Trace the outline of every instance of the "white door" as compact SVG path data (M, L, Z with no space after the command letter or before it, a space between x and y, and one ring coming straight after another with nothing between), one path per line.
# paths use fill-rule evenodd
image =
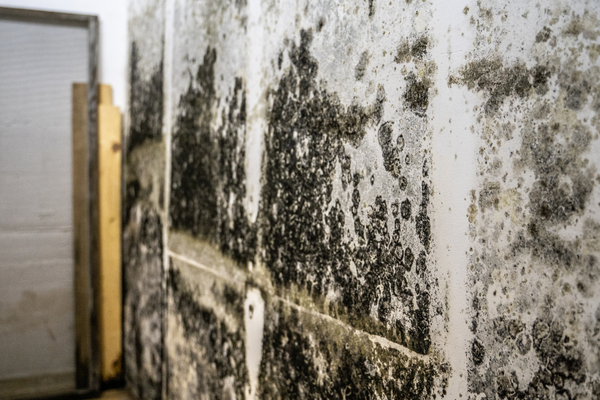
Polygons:
M54 385L59 392L75 388L74 268L73 243L71 97L72 83L88 81L88 32L86 28L41 23L0 20L0 386L9 391L11 382Z

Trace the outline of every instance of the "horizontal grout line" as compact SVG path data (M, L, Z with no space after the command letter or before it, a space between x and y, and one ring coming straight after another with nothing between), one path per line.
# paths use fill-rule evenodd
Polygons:
M175 253L171 250L167 250L168 255L173 258L191 265L216 276L227 281L235 280L235 278L226 275L219 272L214 269L207 266L189 258L185 256ZM243 283L242 281L237 283Z
M357 334L367 336L372 342L377 343L385 347L392 348L411 358L426 362L430 362L430 357L413 351L406 347L378 335L374 335L363 330L358 329L347 323L339 320L333 317L311 309L306 308L278 295L272 295L276 300L300 311L304 313L310 314L345 327ZM168 255L173 258L198 268L220 278L227 281L235 280L239 283L243 284L246 282L240 282L233 277L221 273L216 270L182 255L172 252L174 251L168 250Z
M306 308L293 302L276 295L274 297L279 301L304 313L306 313L325 319L333 323L344 326L350 330L354 331L355 334L361 334L367 336L372 341L386 347L393 348L401 352L408 357L418 359L422 361L429 362L431 358L427 355L422 355L411 350L406 347L378 335L374 335L362 330L356 328L346 323L328 315L311 309Z

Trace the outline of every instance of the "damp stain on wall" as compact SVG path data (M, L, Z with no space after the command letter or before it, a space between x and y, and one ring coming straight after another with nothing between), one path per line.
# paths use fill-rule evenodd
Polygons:
M265 329L260 379L260 398L315 398L319 399L340 398L391 398L414 399L434 398L444 394L446 384L443 380L445 369L428 358L409 356L403 351L379 344L348 326L340 323L313 316L281 302L273 302L267 314L268 318L265 322Z
M135 36L131 42L130 69L130 114L129 129L125 137L126 149L124 172L123 238L124 284L123 288L124 308L124 360L125 380L134 393L142 399L161 399L163 382L164 326L163 322L165 307L163 284L165 280L163 265L163 227L165 151L162 135L163 89L163 66L162 57L151 62L143 58Z
M469 381L471 391L492 398L591 398L598 393L599 328L596 293L599 285L600 269L590 229L596 222L597 204L593 201L597 170L593 157L598 128L595 115L599 109L598 66L589 64L584 50L597 37L599 25L588 18L585 36L577 26L588 14L578 15L568 9L551 11L546 12L553 17L543 21L532 48L533 60L504 61L501 55L472 59L450 77L449 84L460 84L481 95L483 106L477 111L478 125L472 129L478 133L481 145L478 159L480 184L474 191L468 215L473 245L470 255L471 295L471 329L474 335L471 345ZM479 32L495 31L492 21L480 25Z
M303 28L296 39L284 39L274 67L280 76L270 85L266 97L267 104L262 171L262 186L257 222L249 222L242 202L245 195L245 143L247 139L246 82L237 75L226 80L215 69L221 53L209 44L177 103L171 159L170 235L174 251L212 265L215 251L233 262L219 271L239 278L236 282L258 286L274 304L266 308L265 331L257 391L265 396L307 395L308 378L317 372L327 379L313 388L335 396L353 394L363 396L372 391L419 398L443 391L448 370L437 356L430 360L431 284L435 284L428 267L428 253L431 249L430 194L426 152L420 153L422 130L413 128L402 133L403 121L384 120L385 89L380 84L370 102L354 101L347 106L318 82L319 64L311 52L315 32ZM246 392L250 384L241 374L227 372L205 339L195 342L186 336L185 320L198 321L204 313L200 308L184 306L170 283L169 311L169 382L220 381L214 389L219 393L225 386L224 376L245 382ZM367 382L375 370L361 371L352 389L343 387L351 383L339 368L330 373L314 371L314 357L306 353L309 339L304 333L272 355L274 342L297 328L275 323L283 298L297 305L300 316L314 310L320 328L308 333L327 347L332 339L322 330L329 324L341 324L345 336L363 338L346 349L323 355L333 363L342 352L345 365L368 368L369 363L378 363L397 378L383 378L387 383L376 387ZM388 192L375 195L374 176L354 161L351 153L358 151L368 132L374 134L383 156L383 168L401 201ZM243 330L224 330L221 319L210 319L197 329L216 329L224 337L243 336ZM201 367L185 379L185 364L199 357L197 363L217 366L202 376ZM407 106L408 119L417 118L421 127L428 104L422 102L416 107ZM354 72L356 80L364 79L370 55L363 53ZM242 291L228 298L220 297L213 303L230 306L244 296ZM373 346L369 335L390 339L390 344ZM427 58L426 43L414 52L420 63ZM283 359L304 356L303 365L291 366ZM218 95L217 85L230 88L225 100ZM295 382L287 389L276 382ZM402 351L387 348L391 345L403 347ZM203 245L177 244L190 241ZM430 63L426 75L435 70ZM235 387L236 397L243 388Z
M339 5L343 21L322 5L300 4L293 14L269 3L259 24L247 2L176 5L175 24L190 24L174 37L173 77L174 105L171 149L165 149L162 136L162 60L145 66L148 47L132 45L131 137L127 157L124 246L126 265L126 369L129 383L141 398L188 398L440 398L446 396L450 377L466 387L463 398L573 399L600 396L600 328L598 251L598 144L600 80L597 8L589 3L555 9L489 0L461 8L459 26L474 33L461 67L438 72L439 57L457 57L427 28L430 4L408 1L397 4L363 0ZM429 168L442 168L431 153L432 121L439 118L436 84L445 73L444 83L461 90L474 126L464 132L466 143L476 143L477 153L456 155L474 161L475 184L465 202L469 236L468 265L453 265L457 274L444 276L436 270L435 217L444 215L432 202L435 186ZM459 279L466 268L469 305L465 322L449 311L448 279ZM265 42L258 71L245 35L259 25ZM260 181L257 218L253 221L245 207L249 180ZM469 340L465 349L443 341L449 322L460 325ZM458 376L446 360L446 352L467 352L468 376ZM260 127L261 154L247 154L248 142L258 139L250 127ZM164 184L167 158L170 162L169 207L165 211ZM265 305L254 331L248 329L255 304ZM260 180L250 174L249 157L261 158ZM171 259L168 268L161 263L165 253ZM389 14L403 23L389 24Z
M249 223L243 203L246 194L245 179L245 138L246 110L245 89L241 78L235 77L232 91L226 100L227 106L216 129L214 122L218 117L213 113L219 100L216 95L214 66L218 55L215 49L208 47L204 55L203 61L198 67L195 77L179 100L177 120L171 146L172 156L171 197L169 213L172 229L188 232L199 239L212 243L221 249L225 255L232 257L244 266L255 257L256 228Z
M245 344L243 291L235 285L220 281L209 274L198 273L194 268L177 262L172 262L168 279L169 307L173 312L169 314L168 325L168 397L176 399L210 397L229 399L244 398L248 377L245 356Z

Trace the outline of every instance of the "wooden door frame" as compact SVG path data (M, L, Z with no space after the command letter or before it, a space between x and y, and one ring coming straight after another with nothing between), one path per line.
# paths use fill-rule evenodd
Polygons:
M87 168L87 199L83 199L88 207L84 215L74 215L74 223L82 223L85 228L86 244L75 238L75 286L76 388L74 392L65 394L59 398L74 398L86 396L98 392L100 388L100 357L98 319L99 255L99 235L98 138L98 74L99 48L99 25L97 16L4 7L0 7L0 20L31 22L64 26L76 26L86 28L88 32L87 133L87 151L85 164ZM76 255L83 250L85 254L81 257Z

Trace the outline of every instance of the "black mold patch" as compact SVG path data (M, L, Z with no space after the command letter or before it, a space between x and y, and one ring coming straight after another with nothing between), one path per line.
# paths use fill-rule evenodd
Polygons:
M422 59L426 55L428 46L428 38L425 36L421 36L414 42L411 48L411 55L416 59Z
M568 108L572 110L581 110L588 100L588 96L592 91L592 86L594 83L584 74L577 72L578 73L566 75L567 74L561 74L563 85L566 89L565 103Z
M516 372L501 368L493 373L493 386L485 387L486 383L480 382L474 386L477 392L496 393L498 398L547 399L561 398L570 399L578 397L568 389L573 386L581 387L587 380L584 358L584 354L571 343L569 337L565 335L562 322L539 319L529 328L527 333L520 333L516 335L500 334L496 340L503 341L505 346L512 346L516 345L522 347L521 354L527 354L532 345L538 358L540 366L529 383L525 385L520 382ZM476 340L473 344L473 360L476 365L481 365L485 353L483 346Z
M411 215L411 205L410 200L406 199L401 203L400 209L402 218L406 220L410 219Z
M549 39L552 32L547 26L544 26L536 36L536 42L545 42Z
M172 176L170 210L171 226L176 229L186 230L204 239L215 239L217 235L218 221L217 199L218 175L217 166L214 162L217 158L218 150L210 126L213 117L212 110L216 98L214 86L214 64L216 60L216 50L208 49L196 74L196 86L191 83L187 91L180 99L178 116L172 142Z
M458 75L452 76L449 81L450 84L457 83L465 85L470 89L476 91L482 91L486 93L488 97L485 107L486 113L492 115L496 113L506 98L512 95L516 95L522 98L528 96L534 88L538 94L543 94L547 92L547 79L551 73L544 65L539 65L533 68L529 69L522 63L518 63L510 67L504 67L502 61L498 59L483 59L476 61L470 62L460 70Z
M419 214L415 217L416 225L416 231L419 238L425 249L428 250L431 239L431 233L430 220L428 215L429 195L429 186L424 180L422 183L422 201L421 201Z
M393 128L393 123L388 121L380 126L378 133L378 140L382 150L382 154L384 161L384 168L391 173L394 178L399 178L402 166L401 151L400 146L395 145L392 140ZM398 139L403 138L400 135Z
M276 305L269 311L265 326L260 377L260 398L278 398L295 399L308 398L319 399L366 398L426 399L435 397L435 382L444 369L415 359L411 359L394 349L382 347L341 325L304 315L296 310ZM445 384L441 385L439 395L445 391Z
M411 58L410 52L410 43L407 41L403 41L398 47L396 51L396 55L394 59L395 63L402 63L409 62Z
M358 63L355 68L355 79L358 81L362 80L365 74L367 65L369 60L369 55L367 51L364 51L361 55Z
M141 220L137 226L130 222L124 234L124 257L125 261L124 272L124 312L126 316L124 327L125 377L128 385L138 397L146 399L162 399L162 373L164 329L163 325L164 303L164 293L162 289L163 275L163 264L162 222L157 212L142 199L137 203L140 208ZM151 331L142 328L150 326ZM143 356L151 353L151 357Z
M472 357L473 361L475 365L480 365L483 363L485 355L485 349L483 345L477 340L472 341L472 351L471 349Z
M426 56L429 44L429 40L427 36L422 36L417 38L413 41L405 40L401 42L398 46L396 50L396 54L394 60L397 63L405 63L409 62L414 59L415 62L422 61Z
M170 214L171 224L174 229L188 231L198 238L211 242L219 246L224 253L243 264L254 258L256 231L248 222L243 203L245 195L245 135L246 109L245 90L241 78L236 78L231 96L227 101L228 107L223 113L221 124L216 130L212 128L214 118L213 111L218 101L215 92L215 75L214 66L217 55L214 49L208 48L204 56L203 62L198 68L194 82L190 82L187 92L181 96L178 108L178 116L172 144L172 168Z
M187 388L170 388L173 394L180 393L189 398L202 398L206 396L217 399L244 398L244 390L247 384L248 376L245 359L244 329L239 329L232 332L224 321L216 315L213 310L200 304L196 299L202 296L198 289L193 290L177 268L173 267L169 270L168 288L173 307L172 312L176 314L178 322L182 325L185 345L176 346L178 352L186 352L190 354L169 354L169 357L178 360L191 358L196 372L197 382L188 382ZM235 290L226 286L218 302L227 309L229 315L243 323L243 297ZM216 290L211 294L216 295ZM168 371L172 375L174 371Z
M326 22L326 19L323 17L321 17L318 22L317 25L317 32L321 32L321 31L324 26Z
M485 182L483 187L480 192L478 205L483 213L486 208L493 208L497 210L499 205L500 200L501 186L499 182Z
M136 147L142 144L147 140L161 140L162 136L163 96L163 62L161 61L149 81L144 80L140 75L139 65L140 59L139 51L136 43L134 40L131 44L130 67L130 99L129 103L130 113L130 130L127 140L127 148L129 153Z
M408 107L417 115L421 117L425 117L429 102L429 88L431 87L432 83L429 78L417 78L413 72L411 72L406 76L407 87L404 93L403 98Z
M272 106L269 113L269 128L265 140L263 187L260 219L263 227L264 261L283 296L291 288L311 298L317 306L356 327L391 339L421 353L429 352L429 288L425 281L426 267L424 262L419 277L424 282L415 288L408 284L406 276L411 267L403 264L406 259L400 237L404 222L396 217L394 232L388 231L388 204L380 195L370 206L366 224L361 221L359 209L363 204L357 185L362 178L358 173L350 174L351 159L343 149L345 144L358 146L368 124L375 124L381 121L385 92L379 88L374 106L364 107L355 103L345 109L336 97L320 88L316 81L318 65L309 52L311 33L302 30L300 46L292 42L287 50L291 63L290 69L284 73L277 88L271 93ZM378 127L378 138L384 158L384 168L407 185L406 177L400 177L400 152L404 147L403 137L392 140L392 124L387 122ZM353 184L351 211L354 221L353 226L345 226L344 211L339 201L332 201L333 181L338 161L342 166L342 185L348 188L351 175ZM418 237L427 250L430 242L430 223L427 214L429 187L423 182L422 201L417 222ZM406 307L405 317L411 322L409 327L393 316L391 306L393 298L401 301ZM341 294L338 301L325 304L323 299L331 289ZM352 231L357 236L356 246L350 248L346 234Z
M570 141L559 145L558 137L562 132L560 124L551 126L543 124L537 129L528 129L524 131L521 149L521 161L533 169L537 177L529 193L531 216L526 232L519 234L513 246L513 252L531 251L535 258L540 258L549 265L568 267L572 265L578 252L574 243L562 240L555 234L549 232L550 227L571 222L572 218L583 215L595 183L590 177L593 173L586 165L581 155L587 151L591 142L591 135L583 125L578 125L569 133ZM566 178L570 181L570 185L559 183Z

